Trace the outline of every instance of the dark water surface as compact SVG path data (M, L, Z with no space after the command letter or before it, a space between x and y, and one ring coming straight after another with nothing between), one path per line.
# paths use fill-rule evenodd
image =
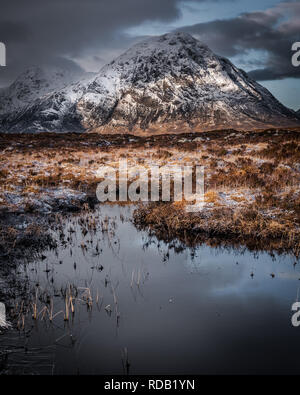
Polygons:
M24 319L25 330L11 329L0 335L0 351L8 351L6 364L11 372L58 374L163 374L300 373L299 357L300 353L300 329L291 325L291 305L295 302L300 282L299 264L295 265L295 258L288 256L271 256L267 253L253 254L248 251L224 250L201 246L195 249L172 248L154 238L150 240L147 233L138 231L130 221L132 207L105 206L95 212L103 226L98 225L96 232L88 232L84 237L83 226L78 221L80 217L75 216L65 223L64 234L71 239L55 251L46 252L44 258L22 265L18 274L33 291L37 288L39 317L34 321L29 313ZM75 313L65 322L65 299L63 295L66 289L78 290L73 302ZM43 310L49 300L53 302L53 314L63 311L50 322Z

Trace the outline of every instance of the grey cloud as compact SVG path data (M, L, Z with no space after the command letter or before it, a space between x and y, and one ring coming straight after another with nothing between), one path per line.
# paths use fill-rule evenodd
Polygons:
M261 69L256 69L249 72L248 73L249 76L255 80L260 81L280 80L289 77L300 78L299 70L296 68L291 68L287 73L286 69L282 71L270 68L263 68Z
M53 0L49 1L31 0L16 0L10 1L0 0L0 40L6 44L7 50L7 67L0 70L0 84L11 79L31 64L43 65L64 57L69 59L87 56L99 56L103 58L102 53L117 51L129 45L133 39L123 35L124 30L130 27L138 25L148 20L167 22L175 20L181 14L178 6L179 0L84 0ZM69 61L69 66L74 66Z
M263 80L280 79L288 77L300 78L300 69L292 66L291 61L292 54L291 49L292 43L300 40L300 2L282 2L276 6L265 11L249 13L243 14L237 17L226 20L217 20L185 27L180 29L191 33L207 44L212 49L221 55L231 57L239 55L246 55L251 50L257 50L267 52L267 58L264 67L248 73L258 80Z

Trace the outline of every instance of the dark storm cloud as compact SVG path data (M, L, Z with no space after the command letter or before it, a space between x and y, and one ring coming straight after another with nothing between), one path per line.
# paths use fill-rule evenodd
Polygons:
M172 22L180 16L180 0L45 0L14 0L8 1L0 0L0 40L7 45L7 66L5 70L1 69L0 81L9 80L30 65L36 64L41 65L52 63L62 62L62 58L68 57L74 59L88 57L96 61L103 58L103 62L107 53L119 52L132 44L136 40L123 33L128 28L139 25L146 21ZM196 2L202 0L192 0Z
M30 36L30 32L28 28L23 24L18 22L8 21L4 20L3 22L1 19L0 30L0 36L2 41L7 42L15 43L18 42L22 42L24 43Z
M77 58L89 53L96 57L103 50L125 47L130 38L122 37L122 43L119 36L124 29L141 23L147 20L156 20L168 22L176 19L179 15L178 0L83 0L53 0L49 1L33 0L18 0L8 1L0 0L0 40L6 44L7 50L7 61L8 67L1 69L1 80L9 79L28 66L34 64L44 65L50 63L63 63L62 57ZM69 67L73 66L70 61Z
M221 55L231 57L239 55L246 55L251 50L257 50L265 52L267 57L264 67L248 72L252 77L258 80L271 80L292 77L300 78L300 69L292 66L291 61L292 54L291 49L293 43L300 40L300 2L282 2L276 6L265 11L248 13L243 14L237 17L226 20L217 20L185 27L180 29L188 32L196 36L203 41L212 49Z

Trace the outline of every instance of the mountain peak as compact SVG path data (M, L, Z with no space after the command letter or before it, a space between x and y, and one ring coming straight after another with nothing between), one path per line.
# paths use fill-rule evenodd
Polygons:
M184 32L173 32L158 36L151 36L144 40L134 45L116 59L111 62L109 66L120 63L132 61L138 61L139 63L143 60L152 62L162 60L166 58L173 61L175 60L175 56L178 56L180 59L189 58L193 55L209 56L213 54L207 46L189 34Z
M182 32L173 32L159 36L149 37L145 40L133 46L120 56L102 68L95 77L53 91L44 96L42 88L36 101L23 111L12 111L0 121L0 127L7 131L80 131L86 130L107 133L155 133L199 131L212 129L233 128L241 130L274 126L299 124L298 116L275 99L271 93L253 80L244 72L235 67L230 61L215 54L204 44L189 34Z
M134 45L114 60L101 69L95 82L109 91L114 87L130 83L141 85L155 81L161 80L167 76L172 76L177 78L183 75L193 75L199 68L206 69L212 65L216 68L219 63L219 58L205 45L193 37L189 34L181 32L169 33L159 36L152 36ZM93 89L96 84L92 84Z
M172 32L157 36L151 36L146 39L140 43L139 43L135 45L144 44L155 44L158 46L163 43L171 46L188 45L195 45L200 43L200 41L195 39L191 34L183 32L177 31L179 32Z
M198 40L194 38L191 34L185 32L181 32L180 31L176 32L172 32L164 34L163 35L150 38L149 40L157 41L159 43L166 43L171 46L193 46L197 45L197 46L201 45L207 49L208 47L204 44Z

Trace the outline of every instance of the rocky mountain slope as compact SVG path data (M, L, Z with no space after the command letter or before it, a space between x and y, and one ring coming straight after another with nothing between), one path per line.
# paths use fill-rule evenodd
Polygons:
M51 92L58 91L67 86L84 77L86 73L77 71L70 71L62 68L54 67L43 69L37 66L33 66L20 75L8 88L5 88L0 91L0 114L22 108L31 104L35 100L44 96Z
M32 87L23 95L22 104L17 106L8 104L5 95L0 98L0 130L7 132L51 131L55 132L78 131L94 131L108 133L128 132L137 133L158 133L196 131L225 128L249 129L273 126L299 126L299 120L293 111L289 110L276 100L268 90L249 78L245 72L237 68L228 60L214 54L207 46L185 33L171 33L149 39L132 47L122 55L101 69L97 75L66 86L62 88L47 91L44 84L38 86L33 82ZM15 92L14 83L9 89Z

